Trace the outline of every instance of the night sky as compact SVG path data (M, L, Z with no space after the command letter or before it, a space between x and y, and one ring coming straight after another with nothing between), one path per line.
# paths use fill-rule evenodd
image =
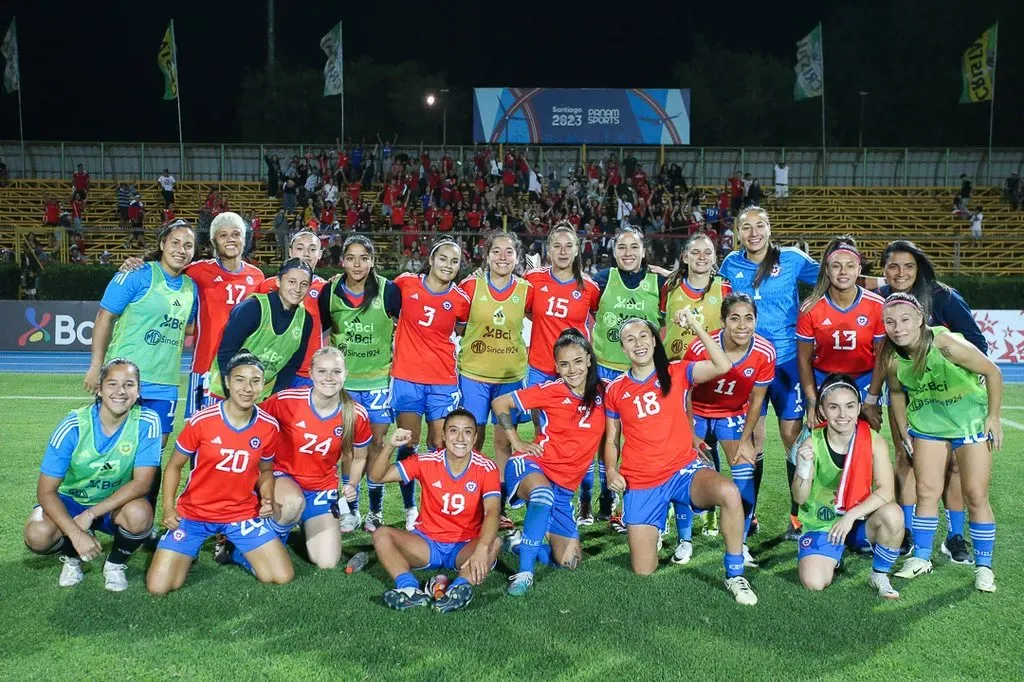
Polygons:
M579 3L498 3L502 20L484 24L482 2L435 3L363 2L276 1L277 56L320 69L325 61L318 41L338 19L344 20L345 57L370 56L376 61L416 60L428 71L445 71L452 86L687 87L673 80L674 63L686 59L692 39L698 35L733 48L770 53L792 64L796 41L827 15L859 3L807 1L772 4L763 2L663 2L627 3L621 10L599 12ZM18 20L26 140L76 140L177 141L175 102L162 100L163 78L155 60L168 19L175 18L177 38L185 142L237 142L238 85L246 70L262 68L266 59L266 1L92 2L56 0L5 2L0 10L0 29L5 31L12 15ZM0 138L18 138L16 94L0 94ZM1017 39L1007 16L1000 30L1002 42ZM953 61L967 45L943 46ZM827 84L829 68L842 68L828 62L829 34L825 36Z

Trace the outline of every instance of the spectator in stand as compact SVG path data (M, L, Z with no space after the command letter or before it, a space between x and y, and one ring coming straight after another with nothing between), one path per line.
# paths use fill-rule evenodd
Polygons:
M730 197L730 208L732 215L737 215L742 208L743 198L745 194L741 172L738 170L726 180Z
M970 214L970 241L972 246L980 246L982 238L983 207L978 205L977 210Z
M335 171L335 184L339 186L343 186L348 175L350 160L348 155L342 147L339 138L336 138L336 153L337 161Z
M326 201L320 213L320 230L324 232L335 229L337 228L336 219L336 212L334 203Z
M297 206L297 197L298 187L294 177L289 177L284 181L283 194L283 202L284 210L290 214L294 214Z
M760 206L763 195L760 183L757 178L753 178L746 191L746 206L752 206L750 205Z
M788 177L789 169L787 164L784 160L780 160L774 165L775 203L775 207L788 206L789 188Z
M246 243L243 257L250 261L255 250L258 246L261 236L261 227L262 223L261 219L253 209L248 212L248 221L249 228L246 232Z
M57 226L60 224L61 206L60 201L55 198L51 198L46 201L44 208L44 225L49 226Z
M173 202L166 206L163 210L163 219L162 224L165 225L172 221L176 218L175 206Z
M112 255L109 250L105 249L99 258L99 265L107 266L111 265Z
M278 194L280 181L282 173L280 162L277 156L264 155L264 159L267 169L267 194L268 198L276 198Z
M330 177L329 174L324 182L322 191L325 203L337 204L338 198L338 188Z
M391 213L391 223L392 229L400 230L405 223L406 209L406 205L404 201L399 200L392 206Z
M145 207L140 194L135 194L128 208L128 216L132 231L131 242L125 243L128 245L134 244L140 248L145 248L144 229Z
M116 196L116 204L118 209L119 219L119 226L123 229L127 228L129 221L128 210L132 197L132 193L128 183L122 181L118 183L115 178L115 183L117 183Z
M165 207L170 206L174 201L174 196L176 180L165 167L162 174L157 181L161 189Z
M73 184L73 192L78 192L82 194L83 198L87 197L90 186L90 177L88 172L84 168L83 164L78 164L77 169L72 178Z
M965 212L967 211L970 199L973 193L973 188L972 183L966 174L961 174L960 178L961 182L961 188L959 194L959 200L958 209Z
M309 173L302 188L299 193L298 200L300 204L305 203L307 199L312 199L318 192L320 185L320 177L315 173Z
M726 223L721 230L717 246L719 258L723 258L734 249L734 234L730 226L729 227Z
M277 253L277 261L283 261L288 253L288 221L285 209L282 205L275 216L273 227Z
M71 216L74 235L81 237L84 234L82 223L86 202L85 197L82 193L76 190L73 195L71 205Z
M1004 185L1003 198L1010 203L1013 209L1017 210L1019 202L1016 198L1021 187L1019 175L1017 172L1013 172L1006 180Z

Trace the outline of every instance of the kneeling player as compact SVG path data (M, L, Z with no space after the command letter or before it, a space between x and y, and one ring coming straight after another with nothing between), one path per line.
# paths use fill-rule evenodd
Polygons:
M872 544L874 558L869 584L884 599L899 599L899 593L892 588L888 574L898 556L904 532L902 510L894 501L894 477L886 443L880 436L873 434L867 422L858 418L861 406L860 389L849 375L829 374L818 391L817 417L826 423L815 429L800 447L792 491L794 501L799 505L798 517L804 531L799 540L798 565L801 582L808 590L821 591L830 584L846 547L861 548Z
M388 467L393 450L410 444L412 432L398 428L383 449L371 463L368 480L377 483L420 481L422 490L418 520L412 533L383 525L374 532L373 539L378 558L395 580L395 588L384 593L384 603L399 610L431 604L433 596L420 589L412 570L440 569L459 570L459 575L445 593L434 602L435 609L446 612L466 607L473 598L472 585L481 584L495 563L501 544L497 537L500 514L500 480L494 463L473 450L477 429L475 417L466 410L457 407L444 418L442 433L445 448L439 451L410 457Z
M343 387L346 377L345 358L339 349L328 346L313 353L310 370L313 387L287 389L271 396L260 406L278 421L281 431L275 447L274 468L275 483L274 490L275 514L266 523L285 544L294 525L301 523L309 559L320 568L335 568L341 556L341 531L334 514L339 514L339 486L338 465L343 455L352 462L350 482L344 485L341 492L347 502L354 502L357 496L356 487L362 476L372 435L366 409L355 403ZM342 502L344 512L349 506Z
M90 561L100 555L101 547L91 531L99 530L114 537L113 547L103 567L105 589L117 592L127 588L126 561L150 534L154 511L145 497L159 469L162 436L160 418L154 411L138 405L140 387L139 368L129 360L118 358L105 363L98 373L98 395L94 404L72 411L55 430L46 449L37 486L38 505L31 513L24 529L25 544L32 553L47 555L58 554L63 565L58 584L62 587L76 586L84 578L80 561Z
M254 404L264 387L263 364L251 353L239 353L226 364L224 374L225 401L201 410L192 416L179 436L163 480L164 524L168 529L160 541L147 575L147 587L152 594L164 595L181 587L204 541L215 534L223 534L234 547L233 560L251 570L261 582L282 584L292 581L294 572L285 547L267 526L266 520L272 513L274 496L273 449L279 430L278 422ZM174 503L183 467L191 460L191 472L184 490Z

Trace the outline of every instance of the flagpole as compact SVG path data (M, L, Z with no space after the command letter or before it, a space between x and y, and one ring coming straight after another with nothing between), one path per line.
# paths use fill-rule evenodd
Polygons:
M176 37L173 26L173 18L171 21L172 49L172 54L174 65L174 70L176 89L175 97L177 108L179 135L179 172L183 180L185 176L184 149L183 144L182 122L180 100L180 74L178 69L177 54Z
M28 174L23 127L22 102L22 82L20 74L20 49L15 64L17 69L18 77L18 102L19 124L19 134L21 150L22 164L22 174L23 178L27 178Z
M991 187L992 183L992 171L993 161L992 157L993 143L994 113L994 105L996 85L996 70L998 58L998 20L995 24L995 40L991 80L990 105L990 114L988 144L987 182Z
M344 59L342 55L342 59L340 67L341 73L341 81L342 85L340 94L341 110L341 138L343 149L346 142L344 133L345 121L345 109L344 105L345 101L344 90ZM339 29L338 34L339 42L343 55L343 22L339 20Z
M825 99L825 87L824 48L823 27L821 22L819 22L819 35L821 51L821 67L822 71L821 76L822 81L821 104L822 147L822 170L823 184L827 184L828 174L826 139Z

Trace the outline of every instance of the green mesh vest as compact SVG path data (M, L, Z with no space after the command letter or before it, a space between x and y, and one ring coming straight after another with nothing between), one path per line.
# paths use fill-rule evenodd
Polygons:
M85 506L92 506L107 498L132 479L136 451L138 447L141 407L135 406L129 411L127 419L116 442L104 453L100 453L95 444L93 421L94 404L74 410L77 416L79 437L67 471L58 491Z
M805 532L830 530L838 516L835 505L835 498L842 476L842 469L836 466L831 457L826 440L827 428L819 428L811 432L811 438L814 448L814 474L809 497L799 508L798 517Z
M635 290L627 288L621 278L618 268L612 267L609 272L608 283L601 296L593 333L593 347L599 364L607 368L624 371L630 367L629 361L621 347L619 340L619 326L624 320L634 317L650 320L657 328L659 324L659 295L657 274L648 272Z
M347 372L345 388L356 391L361 391L387 388L390 381L390 372L393 356L394 323L385 310L384 298L386 279L377 275L378 293L365 311L347 305L332 286L329 302L329 309L332 327L329 342L344 353Z

